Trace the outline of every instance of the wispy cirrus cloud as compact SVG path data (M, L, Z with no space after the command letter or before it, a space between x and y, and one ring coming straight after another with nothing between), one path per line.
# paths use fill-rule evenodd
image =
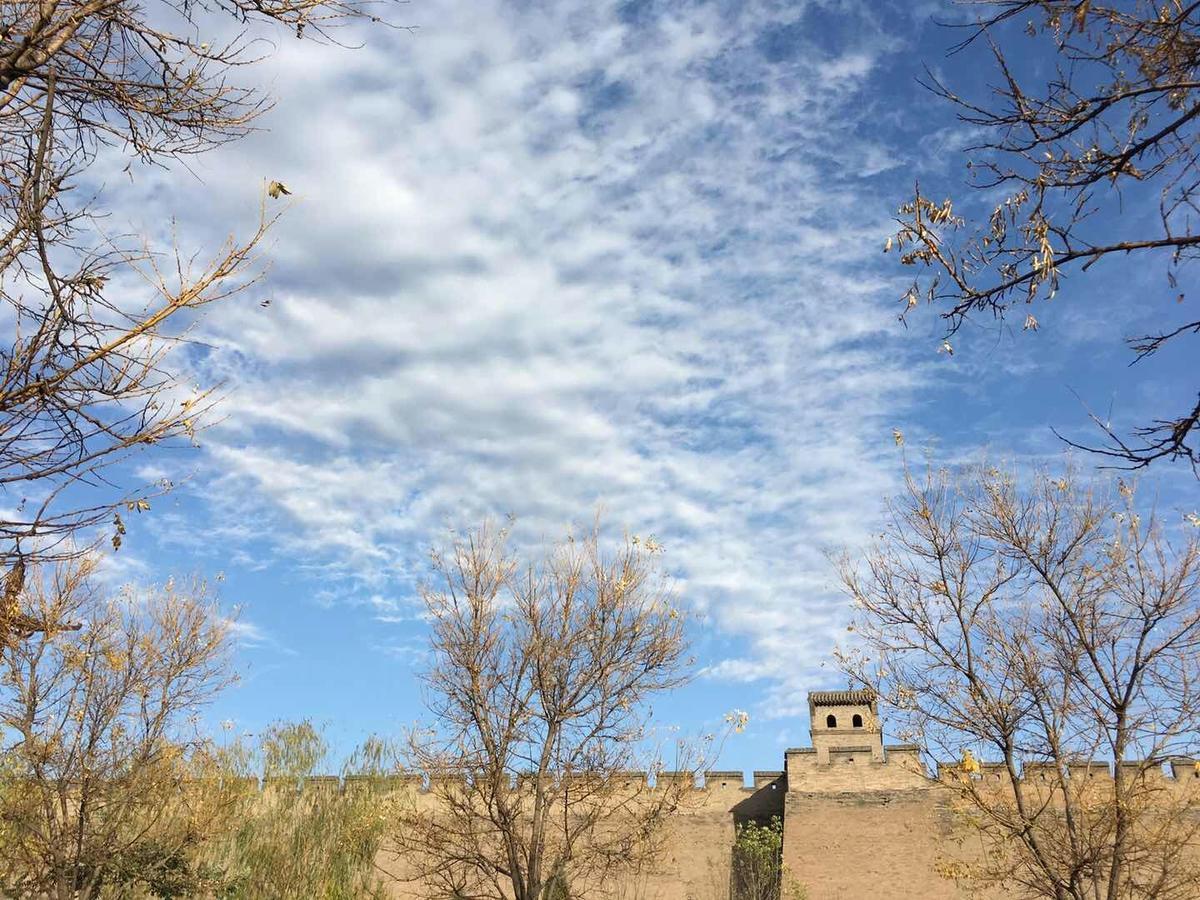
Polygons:
M224 623L234 644L243 649L268 649L288 655L296 655L296 651L286 646L275 636L262 626L246 619L238 618L226 619Z
M254 294L203 323L204 368L232 385L221 426L205 435L201 505L184 510L166 538L180 543L203 510L203 552L320 575L315 593L402 630L413 627L410 600L426 565L422 550L445 530L512 513L523 541L557 534L601 505L616 526L659 536L682 594L707 622L699 644L711 679L764 682L774 712L794 711L800 686L813 686L844 617L822 550L862 538L894 474L890 429L925 378L885 301L896 285L877 262L890 208L875 177L903 167L905 158L864 125L889 112L870 86L897 43L877 30L869 10L848 10L838 40L830 42L806 16L820 4L565 3L542 6L444 1L405 7L421 27L415 35L373 33L357 52L285 42L269 66L281 100L264 132L196 166L201 181L164 198L154 175L140 180L133 196L145 215L185 205L187 233L199 241L242 220L264 176L287 181L298 200L275 234L269 293Z

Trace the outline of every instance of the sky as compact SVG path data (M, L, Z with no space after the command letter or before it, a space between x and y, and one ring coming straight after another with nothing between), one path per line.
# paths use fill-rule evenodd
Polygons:
M982 90L987 67L946 50L962 36L936 23L957 15L946 2L800 2L412 0L391 13L406 29L353 29L340 36L351 48L300 42L281 32L267 60L238 76L271 92L278 102L247 139L168 170L112 165L103 183L114 225L204 249L254 227L266 178L282 180L294 193L266 248L267 277L199 322L188 358L198 380L223 382L220 420L201 435L200 446L139 457L132 479L178 481L179 487L137 520L108 570L115 579L152 580L195 571L218 582L224 604L237 611L239 681L210 714L250 733L277 719L313 718L341 750L372 733L396 734L423 714L416 672L427 662L419 593L430 548L484 520L514 518L517 544L533 548L601 515L610 534L654 535L682 605L691 612L697 680L655 706L657 720L707 731L731 708L749 712L750 726L726 744L720 768L778 769L784 748L808 743L806 691L843 685L831 656L849 617L826 553L868 541L902 470L892 429L942 462L987 458L1062 465L1063 451L1050 426L1087 438L1086 404L1122 423L1188 398L1186 347L1130 370L1122 339L1173 299L1159 271L1113 261L1042 309L1036 335L989 322L969 326L946 356L933 314L897 321L909 274L882 252L896 209L917 180L932 194L960 192L970 132L916 83L923 66ZM1186 468L1163 466L1147 479L1167 518L1200 508L1198 484ZM1133 203L1123 216L1153 213Z

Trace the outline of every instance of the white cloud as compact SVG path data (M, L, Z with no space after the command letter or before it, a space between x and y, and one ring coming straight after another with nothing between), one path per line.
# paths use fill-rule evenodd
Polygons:
M225 620L225 625L232 639L237 646L248 649L266 648L288 655L296 655L296 651L285 646L280 641L261 626L244 619L238 618Z
M424 667L428 662L431 654L425 641L393 641L374 645L372 649L408 666L415 668Z
M271 66L281 101L264 132L197 165L204 186L183 188L190 234L200 241L244 219L264 176L287 181L300 199L275 234L270 308L255 294L206 321L207 366L232 384L224 425L206 435L209 478L203 486L220 513L205 536L268 535L282 557L326 570L325 601L349 595L381 619L405 615L412 580L422 571L424 549L444 528L515 513L523 537L554 536L602 503L612 523L661 537L685 597L737 648L708 666L712 677L772 680L774 708L814 677L844 615L821 549L862 537L895 468L890 436L896 414L920 382L882 297L897 292L876 270L889 205L872 196L860 177L897 165L879 147L855 135L865 84L888 45L864 27L855 46L833 57L801 34L796 53L757 42L766 15L699 6L636 28L623 25L610 4L555 4L526 11L507 4L438 2L404 9L421 18L416 35L373 33L359 52L285 42ZM138 181L145 216L162 213L152 174Z

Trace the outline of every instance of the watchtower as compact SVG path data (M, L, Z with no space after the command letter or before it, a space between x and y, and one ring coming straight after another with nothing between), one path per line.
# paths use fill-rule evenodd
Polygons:
M874 762L883 762L882 728L878 715L875 694L870 690L815 691L808 694L812 745L816 752L818 765L831 763L831 755L839 757L849 753L868 753Z

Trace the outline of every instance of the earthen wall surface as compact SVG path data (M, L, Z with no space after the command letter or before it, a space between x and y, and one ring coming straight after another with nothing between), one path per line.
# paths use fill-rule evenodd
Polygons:
M803 887L805 900L1000 900L1005 894L972 892L947 875L957 862L968 861L981 849L955 819L951 791L928 773L915 746L885 745L874 700L857 691L810 693L812 747L787 749L782 771L758 771L745 780L741 772L709 772L689 795L689 801L670 821L662 855L652 873L611 878L598 895L620 900L729 900L729 872L736 825L747 820L764 822L778 815L783 821L783 861L789 882ZM1200 764L1179 760L1168 774L1158 765L1129 764L1129 769L1165 798L1200 791ZM1113 774L1104 762L1071 766L1067 779L1098 788ZM1010 778L1005 768L984 762L975 776L981 786L1003 790ZM1023 774L1031 788L1044 783L1050 791L1057 773L1031 763ZM397 885L396 896L422 897L419 887ZM643 774L630 775L644 785Z
M763 771L746 778L740 772L710 772L669 824L664 850L654 872L613 878L596 896L624 900L729 900L729 866L736 824L746 820L765 821L780 815L784 824L783 862L792 879L804 888L806 900L1000 900L1005 894L971 892L945 875L947 864L970 859L979 848L970 844L969 831L955 825L950 792L922 771L915 751L904 748L885 751L884 762L864 761L816 764L814 754L805 749L787 751L787 772ZM1174 776L1154 768L1149 775L1167 794L1200 791L1200 776L1191 762L1174 766ZM1100 763L1070 774L1093 781L1111 778L1111 771ZM395 882L394 897L424 898L420 886ZM415 792L418 804L432 804L434 795L411 784L395 788ZM401 874L402 861L380 857L383 869ZM1005 779L986 765L980 775L983 783ZM1044 774L1031 766L1030 787Z

